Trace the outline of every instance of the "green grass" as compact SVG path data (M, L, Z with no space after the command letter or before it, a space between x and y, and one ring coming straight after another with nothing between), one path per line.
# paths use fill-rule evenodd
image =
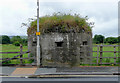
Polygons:
M2 50L0 50L0 52L19 52L20 51L20 47L19 46L15 46L10 44L8 45L0 45L0 48L2 48ZM16 54L0 54L0 58L11 58L19 54L20 53ZM109 53L111 52L107 53L103 53L103 57L114 57L114 53ZM102 62L105 63L106 63L110 62L111 64L114 63L114 59L103 59ZM114 48L112 47L103 47L103 51L114 51ZM9 63L14 64L19 64L20 62L20 60L11 60L11 62ZM23 50L24 52L28 50L28 47L27 46L23 46ZM93 52L93 56L96 57L97 56L97 52ZM93 47L93 51L97 51L97 47ZM24 60L25 62L23 63L30 63L30 61L28 60ZM24 58L29 56L27 55L29 54L24 54L23 56ZM97 59L95 58L94 57L93 62L95 62L96 64ZM116 51L118 51L118 47L116 47ZM118 53L116 53L117 58L118 57ZM117 61L118 63L118 58ZM100 57L100 54L99 55ZM84 63L84 65L85 65L85 64ZM86 63L86 65L87 65L87 64Z
M15 46L11 44L5 45L7 44L3 45L0 45L0 48L2 48L0 51L1 52L19 52L20 51L20 47L19 46ZM17 55L19 55L19 53L14 53L16 54L0 54L0 58L11 58ZM20 62L20 60L12 60L11 59L10 64L19 64ZM23 52L24 52L28 51L28 47L27 46L23 46ZM27 58L28 56L28 54L25 54L24 53L23 58ZM24 63L29 63L29 60L24 60L23 59ZM18 58L20 58L19 56Z
M106 63L112 63L110 64L114 63L114 59L112 58L108 59L110 58L105 58L101 60L103 61L101 62ZM104 52L102 57L114 57L114 52ZM103 51L114 51L114 47L103 47ZM97 52L93 52L93 56L96 57L97 56ZM97 47L93 47L93 51L97 51ZM93 62L96 62L97 59L95 58L94 57ZM116 51L118 51L118 47L116 47ZM116 53L116 57L118 57L118 53ZM118 58L116 60L118 63ZM100 58L100 54L99 52L99 56ZM99 48L99 50L100 50L100 49Z

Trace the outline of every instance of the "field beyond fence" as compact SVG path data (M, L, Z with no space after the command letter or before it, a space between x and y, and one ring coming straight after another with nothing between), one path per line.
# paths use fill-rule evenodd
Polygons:
M0 53L0 58L2 58L2 60L0 60L1 63L3 60L4 59L12 58L16 56L16 55L20 55L20 47L19 46L15 46L11 44L7 44L9 45L0 45L0 48L2 48L2 50L0 50L0 52L4 52L2 53ZM7 62L3 63L4 64L20 64L21 63L20 59L18 60L19 59L15 59L11 60ZM28 50L27 46L23 46L22 48L22 52L27 52ZM24 59L23 62L25 64L27 64L32 63L28 60ZM22 58L28 58L28 54L26 54L28 53L24 54L23 53ZM20 58L20 56L19 56L15 58Z
M111 65L118 65L119 59L120 57L118 55L118 45L93 45L93 62L97 64Z
M93 45L93 57L92 64L89 65L106 65L110 66L112 65L117 66L119 61L120 61L119 59L120 57L118 57L118 45ZM15 58L12 60L10 60L2 64L31 64L32 63L30 59L29 61L28 54L24 54L22 54L22 56L21 58L20 52L20 48L19 46L15 46L10 44L7 45L0 45L0 48L2 48L2 50L0 50L0 58L3 58L1 59L0 60L1 63L3 60L3 59L7 59L6 60L10 58ZM27 46L23 46L22 49L22 53L24 53L26 52L27 53L28 49L28 47ZM16 55L20 55L17 57L16 59ZM82 64L80 65L84 65L86 64ZM19 59L20 58L22 59ZM22 60L22 63L21 62Z

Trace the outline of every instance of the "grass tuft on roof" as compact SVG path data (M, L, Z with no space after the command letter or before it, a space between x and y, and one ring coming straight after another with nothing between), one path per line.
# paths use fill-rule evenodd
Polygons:
M39 24L39 28L41 33L55 32L57 28L57 31L62 32L71 32L69 31L79 32L85 30L83 31L92 33L92 28L91 23L89 23L87 22L88 18L86 17L84 18L77 14L72 15L70 14L55 13L52 15L48 15L38 18L40 19ZM30 26L27 31L27 34L32 34L36 32L37 30L37 20L33 21L30 23Z

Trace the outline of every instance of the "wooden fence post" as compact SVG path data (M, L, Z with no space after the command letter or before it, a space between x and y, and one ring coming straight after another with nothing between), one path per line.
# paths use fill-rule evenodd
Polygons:
M21 43L20 46L20 55L21 53L20 58L23 58L22 52L23 54L23 47ZM20 59L20 65L23 65L23 61L24 60Z
M114 64L116 64L116 46L114 46Z
M97 45L97 65L99 62L98 63L99 58L99 45Z
M102 64L102 60L103 50L103 45L100 45L100 64Z

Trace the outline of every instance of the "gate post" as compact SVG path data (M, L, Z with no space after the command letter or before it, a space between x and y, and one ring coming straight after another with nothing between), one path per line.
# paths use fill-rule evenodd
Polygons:
M112 46L114 47L114 64L116 64L116 46Z
M97 45L97 65L99 64L99 60L98 62L99 58L99 45Z
M100 64L102 64L102 59L103 49L103 45L100 45Z
M20 58L23 58L22 52L23 54L23 47L21 43L20 45ZM20 65L23 65L23 61L24 60L20 59Z

